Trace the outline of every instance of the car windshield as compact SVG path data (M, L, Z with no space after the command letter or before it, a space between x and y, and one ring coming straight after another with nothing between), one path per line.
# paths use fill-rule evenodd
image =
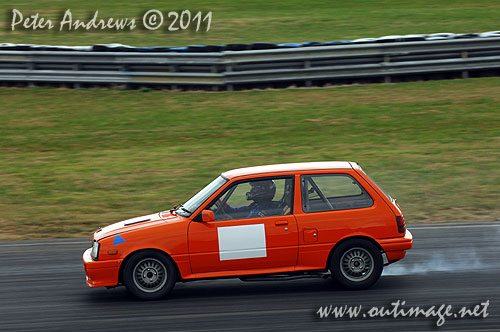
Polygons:
M208 198L225 184L228 180L221 176L219 176L201 190L184 204L177 208L175 212L179 215L186 217L188 217L204 203Z

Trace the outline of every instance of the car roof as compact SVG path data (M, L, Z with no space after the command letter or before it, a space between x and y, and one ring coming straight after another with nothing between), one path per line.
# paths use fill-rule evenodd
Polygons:
M237 177L249 175L257 175L271 173L291 172L304 171L343 169L351 169L359 167L356 163L345 161L325 161L323 162L314 162L292 163L280 164L266 165L242 168L230 170L222 173L222 176L231 179Z

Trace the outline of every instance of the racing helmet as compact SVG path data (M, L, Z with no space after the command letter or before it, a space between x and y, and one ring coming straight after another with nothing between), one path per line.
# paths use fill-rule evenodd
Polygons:
M246 200L252 200L256 202L270 202L274 198L276 191L276 186L273 180L264 180L262 181L258 181L250 182L251 187L250 191L246 193Z

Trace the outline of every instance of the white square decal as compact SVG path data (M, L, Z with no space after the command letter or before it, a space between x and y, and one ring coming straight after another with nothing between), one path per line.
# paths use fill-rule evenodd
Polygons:
M218 227L218 238L220 261L229 260L265 257L267 256L266 245L265 227L264 224L256 224L253 225Z

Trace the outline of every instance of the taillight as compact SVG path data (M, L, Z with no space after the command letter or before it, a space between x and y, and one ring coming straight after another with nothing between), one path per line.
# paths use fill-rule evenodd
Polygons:
M396 219L398 228L398 232L400 233L404 233L406 232L406 228L405 221L403 216L396 216Z

